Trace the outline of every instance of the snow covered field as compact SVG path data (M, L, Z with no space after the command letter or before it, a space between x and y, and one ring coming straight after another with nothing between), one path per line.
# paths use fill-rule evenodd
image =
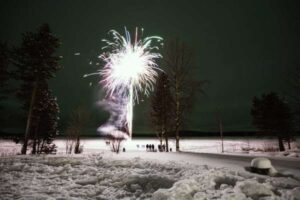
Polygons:
M294 142L292 144L292 151L288 151L280 153L276 152L276 148L278 147L277 139L251 139L245 140L237 138L235 139L224 139L224 151L227 153L245 153L244 149L250 148L253 149L248 152L250 154L259 154L263 153L272 156L281 156L300 157L300 137ZM221 153L221 141L216 138L192 138L190 139L180 139L180 145L181 151L190 152ZM158 139L154 138L149 138L145 139L134 139L130 141L124 141L121 146L124 147L129 151L146 151L146 144L154 144L156 148L159 143ZM96 152L100 150L106 150L110 148L109 145L106 145L103 139L82 139L81 142L85 151L90 152ZM59 149L59 152L65 152L65 140L56 140L55 144L56 143ZM169 148L172 148L173 152L175 149L175 140L169 140Z
M198 164L192 159L187 159L191 162L179 161L169 161L168 156L178 157L178 153L122 153L118 155L106 151L98 154L89 154L74 156L22 156L0 157L0 199L29 199L27 200L74 199L150 199L160 200L169 199L176 199L183 200L196 199L200 200L209 199L246 200L254 199L257 200L274 200L278 199L287 200L295 200L300 199L300 181L289 177L270 177L251 173L244 170L231 169L223 167L213 167L215 163Z
M273 139L232 139L224 138L224 149L225 153L234 154L246 154L254 155L281 156L294 157L300 159L300 138L297 138L296 141L292 142L292 151L288 150L284 152L276 152L277 145L277 140ZM193 139L181 139L180 143L181 151L190 152L215 153L221 153L221 141L217 138L195 138ZM137 151L146 152L146 144L154 144L156 148L159 142L156 138L147 138L145 139L134 139L130 141L126 141L122 142L122 146L128 151ZM98 139L87 139L85 138L80 141L83 146L83 153L96 153L102 150L109 150L110 146L105 144L105 140L100 138ZM21 144L16 144L10 140L0 140L0 156L7 155L15 155L19 152L21 148ZM58 154L64 154L66 150L66 141L63 139L58 139L54 141L58 148ZM174 152L175 148L175 140L169 140L169 146ZM244 151L248 148L251 151Z

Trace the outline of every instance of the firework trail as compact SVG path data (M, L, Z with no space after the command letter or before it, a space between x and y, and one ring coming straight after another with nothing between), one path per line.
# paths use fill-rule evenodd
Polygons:
M105 51L99 57L104 63L104 67L96 72L85 76L97 74L101 76L101 83L106 92L106 99L100 103L112 114L107 124L98 127L98 131L107 135L112 135L116 132L119 133L120 131L126 133L130 139L132 135L132 130L133 108L134 104L139 102L139 95L142 94L148 96L153 89L159 68L155 61L162 56L157 52L159 49L159 45L161 45L162 38L157 36L148 37L142 38L143 34L143 28L140 32L137 27L135 30L134 38L132 38L129 32L125 27L125 37L114 30L108 31L112 38L111 40L105 39L102 40L106 45L101 49ZM154 41L158 45L153 45Z

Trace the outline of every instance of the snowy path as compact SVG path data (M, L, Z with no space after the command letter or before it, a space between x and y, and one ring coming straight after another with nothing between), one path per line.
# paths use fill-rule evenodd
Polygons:
M127 152L125 153L121 153L118 155L112 155L120 158L130 158L139 157L145 159L151 159L163 161L175 161L186 162L195 164L200 165L207 165L215 167L225 167L230 169L241 170L245 170L245 167L249 167L252 159L256 156L244 155L218 154L210 153L202 153L182 152L178 153L174 152L165 153L155 152ZM284 174L290 174L299 178L300 180L300 162L299 158L274 157L268 157L271 161L274 167Z

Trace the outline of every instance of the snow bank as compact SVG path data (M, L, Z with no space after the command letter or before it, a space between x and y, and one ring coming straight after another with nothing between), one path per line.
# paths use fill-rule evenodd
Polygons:
M154 160L147 160L139 158L130 159L124 158L122 159L116 158L107 153L81 157L53 156L41 156L37 157L29 156L17 156L9 158L0 158L0 195L1 199L98 199L151 199L155 200L170 199L182 199L186 200L193 199L226 199L230 200L257 199L299 199L300 195L300 182L294 179L286 177L269 177L250 173L243 171L234 171L224 168L215 168L204 165L199 165L182 162L165 162Z

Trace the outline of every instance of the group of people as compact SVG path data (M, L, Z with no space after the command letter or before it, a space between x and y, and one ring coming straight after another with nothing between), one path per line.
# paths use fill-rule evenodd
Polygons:
M146 151L154 152L158 151L155 149L155 145L153 144L146 144ZM158 144L158 150L159 152L163 152L167 151L166 146L163 144L164 145ZM169 151L172 151L172 149L171 147Z
M156 152L154 151L156 151L155 148L154 144L146 144L146 151Z

